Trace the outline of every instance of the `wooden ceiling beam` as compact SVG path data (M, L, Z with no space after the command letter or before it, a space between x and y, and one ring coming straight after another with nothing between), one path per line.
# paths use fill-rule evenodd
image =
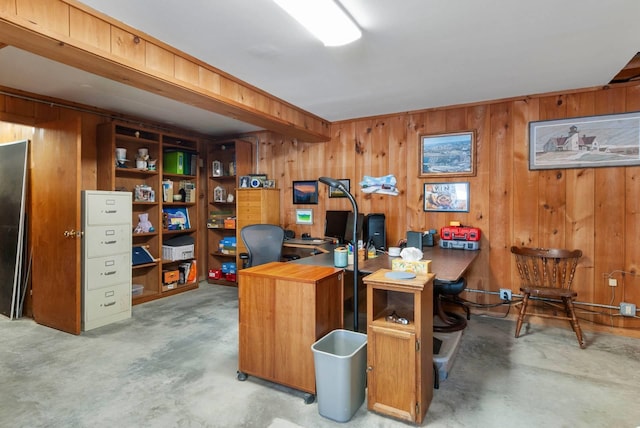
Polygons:
M218 114L222 115L307 142L322 142L330 140L330 122L318 117L238 79L164 43L73 0L0 0L0 42L100 76Z

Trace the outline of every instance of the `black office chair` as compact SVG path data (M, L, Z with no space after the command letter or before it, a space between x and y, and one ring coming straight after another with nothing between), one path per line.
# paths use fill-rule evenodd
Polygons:
M437 332L452 332L461 330L465 328L470 317L470 310L462 301L458 296L466 287L466 282L464 278L460 278L458 281L452 281L434 280L434 300L433 304L434 308L434 314L442 321L444 325L434 325L433 330ZM453 303L459 305L465 310L466 318L456 313L444 310L443 302Z
M284 231L280 226L271 224L255 224L246 226L241 229L241 237L247 250L246 254L241 252L240 257L243 262L243 268L259 265L275 261L281 261L282 255L282 247L284 240Z

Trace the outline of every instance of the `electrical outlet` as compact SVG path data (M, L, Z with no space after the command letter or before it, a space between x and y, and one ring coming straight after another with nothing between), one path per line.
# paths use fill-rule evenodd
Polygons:
M608 281L610 287L616 287L617 285L617 279L613 278L609 278Z
M511 301L512 297L512 291L511 289L507 289L501 288L500 291L500 299L503 301Z
M635 316L636 314L636 305L632 303L628 303L622 302L620 304L620 314L623 316Z

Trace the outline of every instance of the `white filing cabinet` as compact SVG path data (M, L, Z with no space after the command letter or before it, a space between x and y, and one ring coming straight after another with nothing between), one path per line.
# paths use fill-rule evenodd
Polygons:
M131 294L132 288L131 271L132 233L132 192L99 191L87 190L82 192L83 234L83 258L82 279L83 287L82 310L82 330L89 330L131 317Z

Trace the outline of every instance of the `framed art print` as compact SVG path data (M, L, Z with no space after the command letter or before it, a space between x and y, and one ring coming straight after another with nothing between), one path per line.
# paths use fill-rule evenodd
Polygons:
M293 181L293 204L318 204L318 180L309 180L307 181Z
M424 183L424 211L439 212L439 211L452 212L469 212L469 182L451 182L449 183Z
M313 210L311 209L296 209L296 224L308 225L312 225L313 223Z
M448 177L475 176L476 172L475 165L475 131L468 131L466 132L452 133L420 136L420 166L419 177Z
M337 187L330 186L329 189L329 197L332 198L340 198L347 197L346 193L341 190L336 188ZM350 190L350 180L348 179L339 179L338 181L344 185L348 193Z

